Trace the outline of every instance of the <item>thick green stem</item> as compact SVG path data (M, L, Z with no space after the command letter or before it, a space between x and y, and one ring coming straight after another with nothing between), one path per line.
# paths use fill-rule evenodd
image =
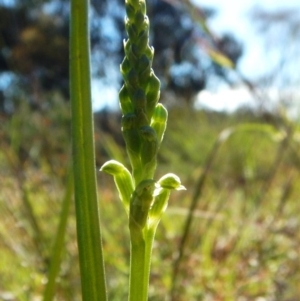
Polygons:
M146 260L145 255L146 245L144 240L141 235L141 238L137 242L135 238L135 243L131 242L131 247L130 270L130 282L129 301L147 301L148 282L145 283L144 278L145 280L145 262Z
M131 250L130 273L130 286L129 301L148 301L148 292L150 272L152 250L156 227L148 228L144 228L144 230L138 229L135 227L130 227L131 231Z
M156 226L155 228L151 227L152 228L148 228L145 232L146 245L145 250L144 272L144 284L146 287L144 290L143 300L148 300L148 295L149 281L151 266L151 260L153 245L156 230Z
M129 224L130 231L131 245L130 290L129 301L148 301L148 292L150 272L152 251L155 234L158 225L162 214L166 207L170 193L170 189L162 189L158 195L154 198L155 185L152 180L147 180L140 183L140 184L133 193L131 198ZM163 181L164 185L166 181L170 186L174 182L167 179Z
M93 131L93 120L91 98L90 63L90 55L88 14L89 0L71 0L70 47L70 89L72 112L72 136L73 158L74 177L77 232L80 266L82 293L82 301L107 301L101 240L100 223L96 182Z

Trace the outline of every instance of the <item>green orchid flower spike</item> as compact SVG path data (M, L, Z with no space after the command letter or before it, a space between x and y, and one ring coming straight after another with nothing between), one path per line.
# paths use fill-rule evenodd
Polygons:
M151 255L153 242L156 229L163 213L166 209L171 190L179 190L186 189L181 185L179 177L173 174L167 174L157 181L153 180L157 164L157 154L165 133L167 122L168 112L162 104L158 103L160 95L160 81L155 75L152 67L154 48L149 46L149 20L146 14L146 0L125 0L126 11L125 26L128 35L128 39L124 43L125 57L121 65L120 70L124 80L124 84L119 93L120 106L122 113L122 132L130 162L132 170L131 174L123 164L113 160L109 161L102 166L101 170L113 176L121 200L128 214L131 244L130 277L130 284L129 301L148 301L148 291Z

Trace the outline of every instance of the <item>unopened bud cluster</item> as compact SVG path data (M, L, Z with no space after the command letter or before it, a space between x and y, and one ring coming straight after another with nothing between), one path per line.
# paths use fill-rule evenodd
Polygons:
M144 179L152 179L156 166L156 160L157 152L163 136L166 127L167 115L167 111L162 105L158 103L160 92L160 81L155 75L152 69L152 64L154 53L154 48L149 46L149 20L146 14L146 6L145 1L126 0L126 10L125 27L129 38L124 42L125 57L120 68L124 80L124 84L119 93L120 105L123 114L122 121L122 130L131 164L133 169L133 176L136 186Z
M129 37L124 43L125 57L120 67L124 83L119 93L120 105L122 112L122 131L132 168L132 173L122 164L114 160L110 160L103 165L101 170L113 176L121 200L129 217L129 225L132 243L138 242L145 239L143 231L149 227L155 230L163 212L166 208L171 190L178 190L185 189L181 184L179 178L173 174L164 175L157 183L153 178L156 167L157 153L163 138L166 127L168 113L162 104L158 103L160 92L160 82L152 69L152 64L154 53L154 48L149 46L149 22L146 12L145 0L125 0L126 10L125 26Z

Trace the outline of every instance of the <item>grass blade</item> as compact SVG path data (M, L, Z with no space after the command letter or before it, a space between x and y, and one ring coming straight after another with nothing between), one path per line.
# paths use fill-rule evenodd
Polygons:
M106 293L105 276L101 240L100 221L97 194L95 166L95 157L93 133L93 120L91 98L90 55L88 16L88 10L89 2L86 0L71 0L71 6L70 59L70 89L72 113L72 136L73 158L77 229L77 236L79 252L82 292L82 301L103 301L107 300Z

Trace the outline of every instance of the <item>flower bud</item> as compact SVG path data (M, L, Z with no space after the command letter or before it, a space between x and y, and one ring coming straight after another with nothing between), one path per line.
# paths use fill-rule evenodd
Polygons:
M137 120L138 128L140 128L144 126L148 126L149 124L149 120L146 114L144 109L135 109L135 112L137 116Z
M137 38L137 46L140 48L138 49L144 50L147 46L149 39L149 34L148 29L144 29L146 30L142 30L139 34Z
M153 113L150 125L156 132L159 145L160 145L163 139L164 134L166 129L167 123L168 114L167 110L162 104L158 103Z
M153 71L152 71L148 80L148 83L146 91L147 103L147 114L149 118L151 118L154 110L159 99L160 93L160 81L155 75Z
M135 15L134 19L134 23L138 29L140 29L144 22L145 18L145 16L141 11L137 11L137 13Z
M139 87L139 80L138 75L135 69L131 69L127 75L125 79L125 82L131 87L129 88L136 89Z
M139 59L138 64L138 69L137 67L139 74L141 74L146 70L148 70L150 76L151 64L152 62L151 61L147 56L143 54Z
M139 31L140 32L144 30L150 31L149 30L150 24L149 19L147 15L144 15L144 20L142 25Z
M134 189L133 182L131 175L127 168L122 164L117 161L113 160L110 160L103 165L100 170L106 173L110 174L114 177L114 181L118 191L120 199L125 207L125 209L128 214L129 210L130 200L132 193Z
M136 157L137 156L139 155L141 145L140 136L139 132L136 126L137 120L137 116L133 113L128 113L122 117L122 122L121 120L122 126L122 131L124 139L126 143L127 150L131 153L134 153Z
M147 56L143 55L142 55L139 60L138 68L139 76L139 80L141 87L143 87L145 89L147 88L148 82L151 72L151 63L152 63L148 58Z
M129 113L127 114L122 116L121 124L122 126L122 131L126 130L130 130L136 128L136 122L137 118L135 114L133 113Z
M141 109L145 109L146 107L146 97L144 91L141 89L137 89L134 93L134 94L132 98L132 103L135 109L139 110Z
M132 20L134 18L135 14L135 9L130 3L126 2L125 3L126 14L128 18L128 19Z
M149 210L148 227L154 227L156 228L162 216L168 205L168 201L170 196L171 191L168 189L161 189L159 194L155 196L155 198L153 204Z
M139 8L143 15L144 14L145 16L146 12L146 2L144 1L139 1ZM146 15L145 17L147 17Z
M139 58L141 53L143 49L139 48L140 47L136 44L134 42L131 46L131 51L137 59L138 58Z
M163 188L173 190L171 189L180 190L186 190L186 188L182 185L181 184L180 178L176 175L172 173L169 173L160 178L160 179L158 182L159 185Z
M157 136L155 130L150 126L143 126L140 130L140 134L142 139L141 154L141 158L142 164L146 164L152 161L154 157L155 158L157 154L158 146Z
M124 49L125 55L129 62L130 68L131 68L136 65L138 61L138 57L133 53L132 48L132 42L129 38L128 40L124 42ZM125 75L123 74L124 79L126 80L126 73Z
M144 126L140 129L141 141L141 148L140 153L141 163L143 170L143 177L146 178L153 178L154 173L156 168L156 164L157 162L156 158L158 150L158 145L157 136L155 131L152 127L148 126Z
M125 85L123 85L119 92L120 107L122 111L123 115L125 115L128 113L133 112L133 106L129 95L128 90Z
M131 22L126 22L125 24L125 28L127 32L128 36L131 41L135 41L137 39L138 33L137 29L135 25L130 23Z
M154 48L149 46L150 45L148 45L145 50L145 52L144 52L147 57L152 61L154 56Z
M135 227L137 226L143 229L147 223L149 210L153 202L154 198L153 193L156 187L155 181L151 179L144 180L139 183L132 195L130 202L130 226Z
M123 76L124 78L128 72L129 72L131 68L130 63L127 57L125 55L125 57L120 66L120 70ZM125 41L124 42L125 44Z
M130 39L126 39L128 40L123 40L123 45L125 54L127 57L127 53L130 51L131 43Z
M139 8L139 4L140 0L127 0L125 1L129 3L137 10Z

